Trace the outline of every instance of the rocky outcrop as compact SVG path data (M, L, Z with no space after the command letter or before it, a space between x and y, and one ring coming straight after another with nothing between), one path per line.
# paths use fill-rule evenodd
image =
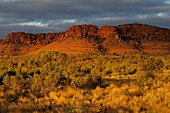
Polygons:
M24 53L37 50L44 46L49 44L55 41L60 41L68 39L84 39L88 41L93 45L107 48L108 50L113 51L115 48L118 49L122 47L128 49L128 48L132 49L136 49L140 50L144 48L143 47L147 46L149 48L153 47L156 45L158 49L161 41L161 43L162 47L169 51L167 46L170 42L170 29L161 28L153 26L138 24L134 23L136 24L130 24L115 26L102 26L101 28L97 28L99 27L95 25L74 25L65 32L55 33L39 33L35 34L20 32L14 32L7 35L7 39L1 40L0 39L0 43L3 47L0 48L0 51L6 52L10 53L14 51L13 48L17 52L21 51Z
M4 40L4 43L16 44L27 45L32 45L39 44L46 45L52 42L53 42L63 35L65 34L61 32L62 33L41 33L35 34L20 32L13 32L15 33L11 33L7 35L7 39Z
M98 33L98 26L92 25L76 25L74 26L73 26L66 31L64 39L65 38L73 38L77 39L86 38L90 36L96 36Z
M161 28L153 26L146 25L140 24L127 24L125 25L117 26L119 30L119 33L122 37L123 38L126 40L127 39L137 40L144 41L170 41L170 31L169 29Z
M119 29L117 27L113 26L103 26L99 29L98 30L98 36L101 37L108 39L115 38L120 38Z
M103 26L100 28L94 25L75 25L70 28L66 31L64 37L62 37L66 39L69 38L73 38L78 39L90 37L95 37L97 36L103 38L110 39L114 39L114 38L118 39L118 38L123 40L126 41L130 40L133 41L170 41L170 31L169 29L161 28L153 26L146 25L140 24L138 24L134 23L136 24L129 24L117 26Z
M121 39L125 41L131 40L132 41L170 41L170 30L168 29L155 27L153 26L138 24L125 24L127 25L115 26L103 26L100 28L97 27L99 26L91 25L75 25L70 28L64 33L65 32L57 33L42 33L34 34L21 32L17 32L11 33L7 35L7 39L3 40L0 41L2 43L20 44L24 44L28 45L30 44L34 45L37 44L41 44L46 45L55 41L58 39L66 39L70 38L77 39L99 37L107 39Z

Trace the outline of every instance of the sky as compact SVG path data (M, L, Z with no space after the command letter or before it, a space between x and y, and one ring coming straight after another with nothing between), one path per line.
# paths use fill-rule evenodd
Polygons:
M38 33L45 32L43 33L52 32L61 32L66 30L73 25L90 24L96 25L100 27L104 25L115 25L113 26L132 23L136 23L152 25L165 28L170 28L170 0L0 0L0 38L6 38L6 35L11 32L15 32L22 31L20 32Z

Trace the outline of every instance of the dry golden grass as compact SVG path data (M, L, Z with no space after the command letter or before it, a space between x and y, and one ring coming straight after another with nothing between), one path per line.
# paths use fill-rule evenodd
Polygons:
M159 82L155 84L154 85L153 89L147 89L140 95L141 90L139 87L135 87L126 85L118 86L113 83L106 87L105 88L97 87L94 89L89 90L85 89L81 89L69 87L67 87L62 90L51 92L46 96L43 98L38 98L34 99L32 103L31 102L30 98L20 97L18 101L18 104L12 103L11 102L8 106L8 110L12 111L12 110L16 109L17 112L21 112L22 110L31 109L37 109L38 105L42 110L44 105L45 106L56 106L54 107L53 107L53 111L49 111L49 112L53 112L55 111L60 112L72 112L81 113L85 111L86 112L102 112L106 111L111 112L116 112L120 113L125 112L129 113L132 112L136 113L141 112L153 112L166 113L170 112L170 83L168 82L167 84L160 82ZM4 108L7 103L4 102L6 101L2 99L0 103ZM36 112L42 112L37 110ZM48 111L48 107L46 111L48 112Z

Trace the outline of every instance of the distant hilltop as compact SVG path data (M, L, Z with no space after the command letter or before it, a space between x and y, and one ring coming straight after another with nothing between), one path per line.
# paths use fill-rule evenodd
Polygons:
M90 43L94 46L90 48L92 49L97 49L93 51L99 52L104 51L100 49L105 49L106 51L110 53L115 52L121 53L131 51L139 51L151 53L153 52L162 53L169 53L170 31L170 29L156 27L154 26L139 24L136 23L132 24L128 24L116 26L102 26L100 29L98 26L94 25L74 25L65 32L55 33L41 33L35 34L20 32L15 32L8 34L6 39L0 40L1 46L2 46L0 50L1 55L10 54L26 54L41 49L50 44L55 48L54 44L51 43L53 43L57 44L56 47L61 48L57 46L61 42L68 40L70 40L69 44L71 44L73 40L83 40L84 42L80 44L82 44L86 45L86 43ZM64 52L68 53L66 51L62 51L60 52ZM74 48L79 48L79 46L78 46ZM61 50L57 49L57 52ZM64 47L62 44L61 47ZM78 52L76 53L80 53L82 52ZM66 45L65 46L69 46L67 48L70 46ZM91 51L86 51L89 52Z

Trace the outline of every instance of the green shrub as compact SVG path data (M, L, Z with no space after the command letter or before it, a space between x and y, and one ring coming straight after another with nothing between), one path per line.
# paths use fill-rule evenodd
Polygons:
M151 57L153 56L150 57L143 62L141 64L141 70L146 71L152 71L156 73L162 71L163 67L164 67L164 63L162 59L158 57Z

